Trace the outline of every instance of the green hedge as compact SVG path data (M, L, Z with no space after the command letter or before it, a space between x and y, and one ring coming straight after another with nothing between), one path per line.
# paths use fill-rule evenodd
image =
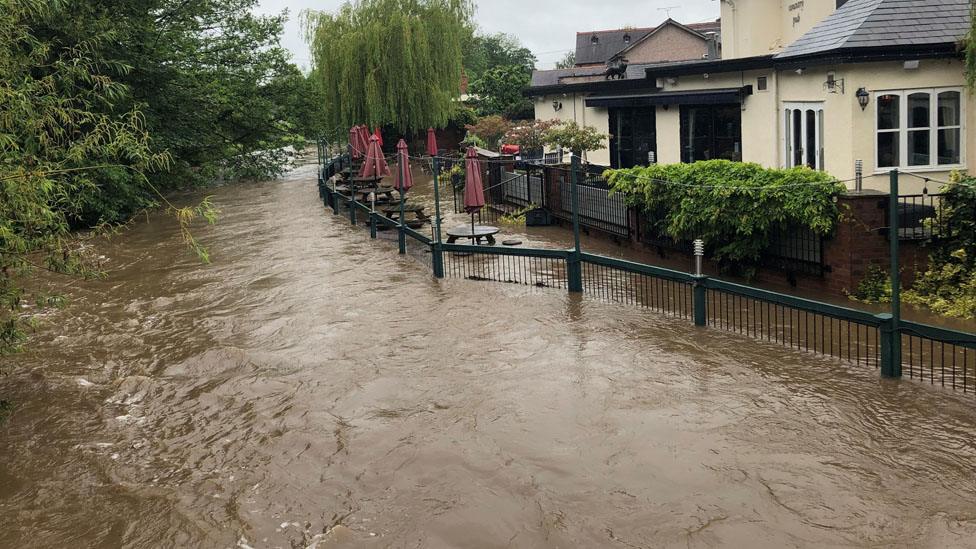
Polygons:
M677 241L704 240L708 257L718 262L723 271L750 276L754 274L775 233L794 227L808 227L820 235L829 236L836 227L839 215L836 199L846 188L830 175L806 168L767 169L757 164L714 160L687 164L673 164L606 171L605 175L613 191L624 195L629 205L641 209L649 219L649 229L661 237L669 237Z

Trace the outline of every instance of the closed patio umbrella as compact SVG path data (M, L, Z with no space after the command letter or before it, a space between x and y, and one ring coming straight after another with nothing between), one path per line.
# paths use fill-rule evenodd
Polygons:
M360 138L358 127L355 126L350 129L349 142L352 152L352 158L356 160L362 158L366 151L361 147Z
M474 147L469 147L466 156L466 178L463 204L465 209L471 216L472 238L475 234L474 227L474 214L482 209L485 204L484 193L480 162Z
M379 178L390 175L391 173L377 139L374 135L369 141L369 145L366 150L366 158L364 162L359 175L363 178Z
M394 187L398 192L400 200L400 216L399 220L401 228L399 235L399 245L400 253L405 253L405 235L402 229L405 225L405 197L407 193L413 185L412 175L409 164L409 154L407 145L404 139L400 139L397 145L397 171L394 181Z
M382 136L381 129L378 127L376 127L373 133L378 139L381 147L384 145L383 137Z
M429 156L433 157L437 156L438 150L435 131L433 128L428 128L427 133L427 139L426 152Z
M368 150L370 140L370 136L368 128L364 125L360 125L362 126L358 126L359 137L362 148L364 155Z

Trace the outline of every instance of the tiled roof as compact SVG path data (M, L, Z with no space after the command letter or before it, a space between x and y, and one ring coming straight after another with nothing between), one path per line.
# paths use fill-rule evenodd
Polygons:
M788 58L843 49L940 44L956 42L965 36L969 29L969 0L850 0L775 57L779 59Z
M576 63L580 65L595 64L604 64L617 53L640 40L658 28L650 27L648 28L638 28L580 32L577 33L576 56ZM685 26L700 33L713 32L720 32L720 22L694 23ZM597 42L593 43L593 37L597 37ZM630 40L624 40L625 36L629 36Z

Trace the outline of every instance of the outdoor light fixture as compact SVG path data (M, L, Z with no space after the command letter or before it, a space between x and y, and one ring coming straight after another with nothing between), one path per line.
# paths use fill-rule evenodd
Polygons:
M558 100L554 100L552 104L553 108L553 110L558 112L559 111L563 108L563 104L559 101Z
M693 243L694 254L695 258L696 276L702 276L703 274L702 264L704 255L704 242L700 239L696 239Z
M857 100L862 109L862 111L865 110L869 103L870 95L867 90L863 86L857 90L856 94Z

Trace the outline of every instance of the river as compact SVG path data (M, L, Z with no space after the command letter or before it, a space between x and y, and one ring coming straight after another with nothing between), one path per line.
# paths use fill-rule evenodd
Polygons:
M203 266L184 248L173 220L159 214L138 222L119 237L97 244L111 276L103 280L73 282L69 307L44 318L30 351L4 366L0 395L16 405L0 432L0 547L620 547L976 547L976 405L973 398L910 382L882 381L871 368L854 368L820 357L553 290L456 280L435 281L421 264L328 212L316 196L313 167L305 167L278 181L227 186L212 191L222 219L195 234L212 250L213 264Z

